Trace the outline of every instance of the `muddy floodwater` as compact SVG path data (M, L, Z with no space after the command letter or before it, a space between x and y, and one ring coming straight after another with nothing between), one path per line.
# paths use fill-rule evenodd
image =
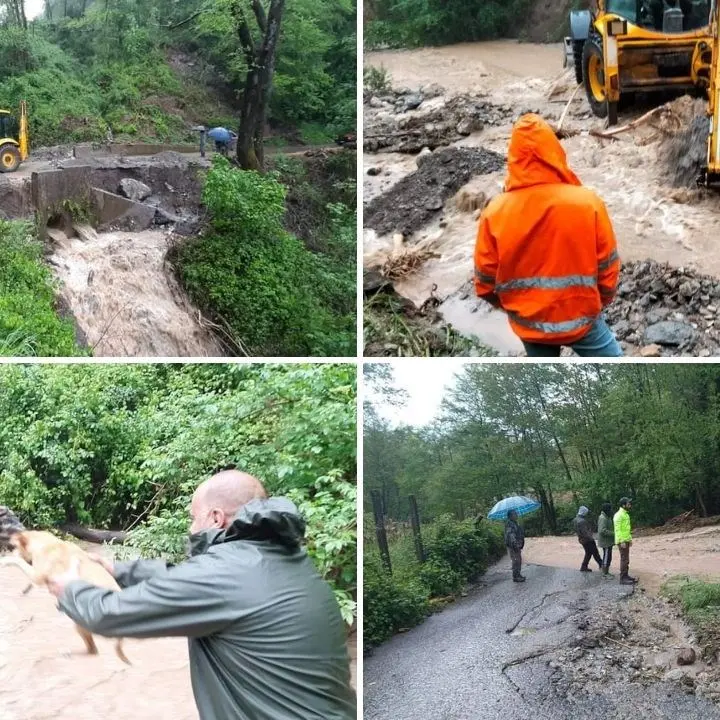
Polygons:
M169 357L192 356L221 356L225 354L210 332L202 325L198 311L192 307L180 291L171 269L167 267L165 259L171 240L165 232L155 230L97 233L90 227L77 227L75 237L68 237L62 231L51 230L52 251L47 259L60 283L59 291L96 356Z

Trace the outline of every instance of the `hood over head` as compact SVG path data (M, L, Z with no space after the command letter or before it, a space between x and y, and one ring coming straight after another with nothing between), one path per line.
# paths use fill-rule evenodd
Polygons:
M561 183L580 186L581 182L568 166L565 152L554 132L545 120L535 114L527 114L520 117L513 128L508 151L508 171L504 190L509 191L541 184L554 184Z
M290 549L299 549L304 537L306 525L297 508L289 499L281 497L254 500L241 507L226 530L214 529L201 532L190 536L190 555L196 555L206 551L211 545L238 540L269 541Z

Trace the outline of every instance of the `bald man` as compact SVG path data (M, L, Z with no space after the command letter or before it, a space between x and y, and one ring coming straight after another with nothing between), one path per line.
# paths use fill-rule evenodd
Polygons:
M238 471L223 471L201 484L191 498L190 559L173 567L160 560L139 560L125 564L102 561L123 590L116 592L94 587L70 574L52 579L50 589L58 598L59 608L78 624L99 635L110 637L146 638L188 636L192 685L200 720L356 720L356 698L350 684L350 670L344 623L330 586L321 579L301 543L306 527L296 508L287 498L269 498L258 479Z

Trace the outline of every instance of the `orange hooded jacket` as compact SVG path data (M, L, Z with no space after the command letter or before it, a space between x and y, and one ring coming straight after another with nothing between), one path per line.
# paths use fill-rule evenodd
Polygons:
M507 312L512 329L522 340L556 345L576 342L586 334L601 311L613 299L618 281L620 265L614 233L605 205L595 193L583 186L567 164L565 152L550 126L537 115L529 114L520 118L513 129L508 152L508 172L504 192L490 202L480 219L474 256L476 293Z

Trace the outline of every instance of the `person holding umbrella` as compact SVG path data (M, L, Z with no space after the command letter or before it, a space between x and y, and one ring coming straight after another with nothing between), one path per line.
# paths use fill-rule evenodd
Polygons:
M504 534L505 541L511 560L512 566L513 582L525 582L526 578L521 574L522 560L522 550L524 546L525 537L523 528L517 522L518 516L516 510L510 510L507 515Z
M511 557L513 577L513 582L525 582L526 578L521 574L522 558L521 552L525 541L524 531L517 521L519 516L527 514L541 508L540 503L533 499L521 496L513 496L502 500L495 504L487 517L491 520L501 520L506 519L504 537L506 546Z
M602 561L599 554L597 545L593 535L593 530L587 518L589 511L587 507L581 506L576 517L573 522L579 541L585 552L584 558L580 570L583 572L593 572L588 566L591 557L597 562L599 569L602 569Z

